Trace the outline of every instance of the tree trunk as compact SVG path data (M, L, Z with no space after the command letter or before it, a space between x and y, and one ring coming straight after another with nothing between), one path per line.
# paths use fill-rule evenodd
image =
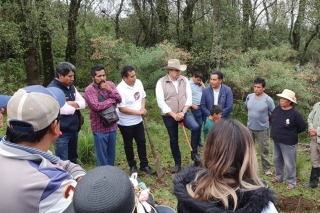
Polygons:
M222 7L221 9L221 4L220 0L212 0L212 4L214 7L214 23L213 21L214 26L214 30L212 36L212 46L210 58L211 58L211 64L215 64L214 65L210 65L210 67L214 67L215 65L216 70L219 70L220 68L221 56L221 49L222 51L221 44L221 13Z
M51 32L47 25L46 18L40 20L41 24L40 25L40 41L41 57L42 61L43 85L46 86L49 84L54 77L54 68L53 53ZM37 6L40 12L40 16L42 17L46 17L48 15L44 12L47 10L45 1L43 0L36 0Z
M118 40L121 36L120 23L120 14L121 14L124 1L125 0L121 0L120 4L119 9L116 14L115 21L115 29L116 37Z
M242 8L243 12L242 29L242 36L243 50L244 52L248 50L249 42L249 37L250 31L249 26L250 12L251 8L250 7L251 4L250 0L243 0L243 6Z
M55 76L54 66L53 55L52 42L52 38L50 32L46 31L42 31L41 33L40 31L40 37L41 53L43 68L43 74L44 78L43 85L46 86L48 85Z
M34 30L31 25L30 27L28 21L31 17L32 9L32 2L28 0L24 0L26 1L19 1L20 10L17 11L17 20L21 27L21 30L25 36L21 38L21 43L22 43L24 48L25 48L24 56L25 68L27 80L26 84L31 85L40 84L40 71L39 67L38 46L38 35L36 34L37 30Z
M183 38L180 45L184 47L185 47L186 50L190 51L192 47L193 43L193 14L195 6L198 0L186 0L186 6L184 10L183 11L182 18L183 16Z
M168 4L167 0L157 0L156 10L158 15L159 25L159 36L158 40L161 42L166 39L167 39L167 33L169 25L168 19L169 21L168 12Z
M68 22L68 34L66 52L66 61L67 61L75 65L76 65L77 42L76 39L77 28L78 18L78 13L80 6L81 0L71 0L70 3L69 7Z
M144 13L141 9L137 0L132 0L132 3L135 11L137 15L139 20L140 26L144 34L144 36L148 36L149 32L148 23L146 18L145 17Z
M40 84L39 65L38 67L39 62L38 57L38 52L36 48L34 47L29 47L25 54L26 56L25 62L26 68L27 80L27 84L30 85L35 85Z
M320 24L316 25L315 31L311 34L305 45L303 50L299 57L300 63L300 65L303 65L307 63L307 59L306 54L309 46L313 39L319 34L320 28Z
M301 27L303 23L304 19L306 3L306 0L300 0L299 3L299 8L297 17L293 27L292 36L292 46L294 50L299 51L301 36Z
M181 44L180 43L181 39L180 34L180 13L181 7L180 0L177 0L177 16L176 29L177 39L177 43Z

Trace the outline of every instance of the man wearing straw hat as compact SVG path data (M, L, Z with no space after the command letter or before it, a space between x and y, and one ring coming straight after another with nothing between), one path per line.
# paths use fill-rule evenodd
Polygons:
M171 150L175 163L172 173L177 173L181 168L181 155L178 142L178 124L183 121L185 126L191 131L191 142L192 152L191 157L195 162L199 162L201 158L198 154L199 126L192 115L187 111L192 104L192 94L190 85L187 78L180 75L181 71L185 71L187 67L186 65L181 65L179 60L175 59L171 59L168 61L168 65L162 68L163 69L167 70L167 75L159 79L156 86L156 96L158 105L161 110L162 117L170 138L170 146Z

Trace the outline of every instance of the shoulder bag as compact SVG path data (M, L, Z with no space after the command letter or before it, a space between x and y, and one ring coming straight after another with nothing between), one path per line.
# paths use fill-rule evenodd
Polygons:
M116 107L113 105L110 106L110 107L106 109L99 112L99 114L101 121L105 127L110 126L110 125L115 123L120 120L119 119L119 118L116 111ZM106 100L102 94L100 93L98 89L93 86L97 91L98 93L98 101L101 102L105 101Z

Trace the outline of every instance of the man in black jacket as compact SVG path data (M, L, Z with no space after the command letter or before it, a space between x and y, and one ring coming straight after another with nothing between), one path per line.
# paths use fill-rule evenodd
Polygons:
M77 146L79 126L79 122L78 114L77 110L83 109L85 106L85 101L73 84L75 75L76 69L74 65L68 62L60 62L56 68L56 78L52 80L48 87L56 87L60 89L64 92L66 98L66 102L64 106L60 109L60 129L62 133L54 144L55 148L55 155L59 157L62 160L69 160L74 163L77 163Z

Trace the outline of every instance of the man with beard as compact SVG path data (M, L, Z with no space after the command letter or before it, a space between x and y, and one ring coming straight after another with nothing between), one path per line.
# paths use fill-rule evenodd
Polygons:
M99 112L104 110L112 106L112 105L116 107L116 104L121 102L121 97L113 82L109 81L106 81L106 76L105 69L102 65L98 64L91 68L91 77L93 81L85 90L85 100L87 101L90 111L90 118L91 126L94 138L94 145L98 166L110 165L114 166L116 150L116 137L117 123L114 123L107 126L104 125L100 118ZM105 100L100 102L98 99L99 94L103 96Z

